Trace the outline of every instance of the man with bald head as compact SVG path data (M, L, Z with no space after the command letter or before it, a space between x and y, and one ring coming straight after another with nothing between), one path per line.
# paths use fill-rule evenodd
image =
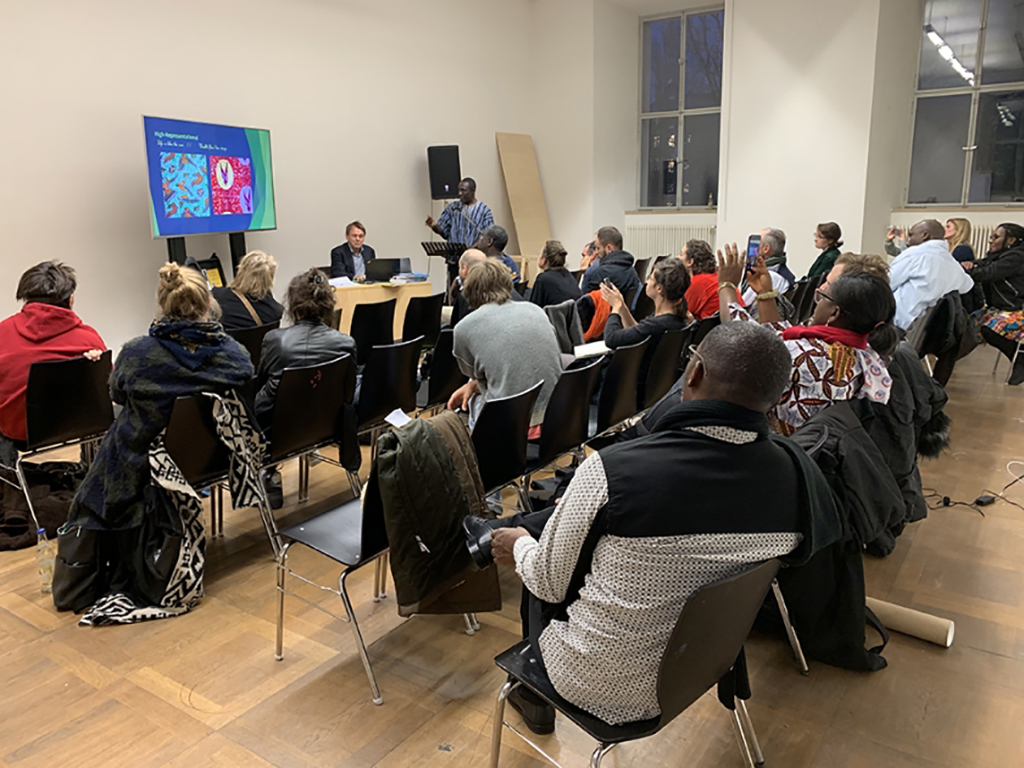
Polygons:
M458 276L454 282L451 289L453 297L453 308L449 326L453 328L472 311L470 306L462 294L461 290L469 270L475 264L489 258L483 251L476 248L470 248L463 252L458 262ZM514 290L512 296L512 301L523 301L522 297Z
M922 220L910 228L908 239L908 247L892 264L890 270L890 282L896 301L897 307L894 321L897 326L906 331L945 295L953 291L968 293L973 287L973 281L951 254L944 238L944 227L937 220Z

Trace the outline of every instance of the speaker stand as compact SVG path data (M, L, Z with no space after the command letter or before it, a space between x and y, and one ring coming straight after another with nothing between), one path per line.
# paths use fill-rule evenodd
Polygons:
M187 258L185 241L185 237L172 237L166 239L168 254L168 260L184 267Z
M247 252L244 232L234 232L229 234L230 253L231 257L232 271L233 275L237 274L238 266L240 262Z

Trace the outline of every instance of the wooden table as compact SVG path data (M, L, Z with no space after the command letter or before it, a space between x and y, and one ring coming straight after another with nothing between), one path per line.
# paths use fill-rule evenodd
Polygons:
M394 285L387 283L359 284L335 287L336 307L342 309L340 329L343 333L349 333L355 307L360 304L382 302L397 298L394 322L394 339L401 339L405 316L409 301L412 297L429 296L433 294L431 282L419 282Z

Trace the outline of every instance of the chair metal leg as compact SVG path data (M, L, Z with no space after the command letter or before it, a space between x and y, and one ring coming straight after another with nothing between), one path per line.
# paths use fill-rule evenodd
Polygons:
M743 756L744 764L748 768L756 768L754 758L744 732L742 722L738 710L732 710L734 731L738 745Z
M283 659L283 641L284 619L285 587L285 582L287 570L287 561L288 551L292 542L289 542L282 547L281 552L277 560L277 579L278 601L277 623L276 630L276 648L275 657L278 661Z
M737 698L734 701L740 724L742 728L745 740L747 742L755 768L761 768L764 764L765 760L744 700Z
M305 503L308 499L308 491L309 461L308 454L303 454L299 456L298 474L298 503Z
M339 591L356 640L357 647L363 664L369 680L373 696L373 703L380 706L383 701L376 682L366 648L361 635L353 608L347 593L345 583L349 570L345 569L339 579Z
M373 596L372 598L373 602L380 602L381 588L382 564L382 558L377 558L374 564L374 583Z
M350 487L355 498L360 498L362 491L362 483L357 473L346 470Z
M520 683L514 680L508 680L500 690L496 701L492 729L491 759L490 768L498 768L499 764L504 713L505 705L508 696Z
M994 377L997 371L999 364L1001 360L1002 354L1001 352L997 351L994 362L992 372L992 376Z
M223 523L224 513L224 486L218 482L213 492L216 496L217 504L217 533L218 537L224 537L224 527Z
M777 580L773 580L772 589L777 602L787 635L797 662L803 675L809 675L809 669L797 634L791 622L790 615Z
M513 484L516 490L523 513L529 513L533 509L526 490L527 486L521 482L514 482Z
M379 558L381 571L380 587L378 593L379 599L385 599L387 596L387 577L389 570L389 551L387 551Z
M35 512L31 497L30 488L23 467L22 460L22 456L18 455L15 464L15 472L21 487L22 492L25 497L27 506L33 526L33 533L41 528Z
M1005 382L1007 385L1012 377L1013 373L1018 357L1021 352L1022 343L1018 342L1013 358L1010 362L1009 370Z
M616 744L599 744L599 745L592 755L590 763L591 768L599 768L604 756L614 748Z

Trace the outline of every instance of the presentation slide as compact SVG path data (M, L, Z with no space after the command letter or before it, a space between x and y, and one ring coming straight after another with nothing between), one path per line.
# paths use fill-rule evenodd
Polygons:
M150 194L150 211L154 237L171 237L200 234L276 229L276 222L269 131L168 119L146 116L144 121Z

